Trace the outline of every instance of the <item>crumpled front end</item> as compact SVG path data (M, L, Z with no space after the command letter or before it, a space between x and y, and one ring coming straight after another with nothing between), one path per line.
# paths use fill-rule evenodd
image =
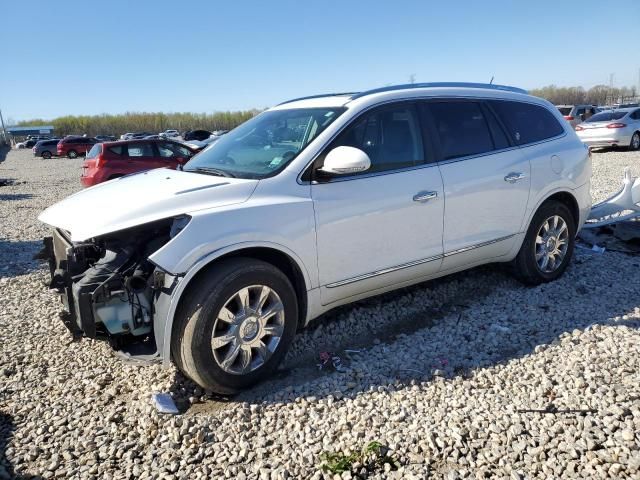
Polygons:
M75 339L83 337L107 340L114 349L129 352L135 351L135 355L156 353L155 340L153 335L154 305L156 298L166 290L164 272L147 260L150 255L164 245L185 226L190 217L183 217L160 221L83 242L72 242L68 233L60 229L55 229L52 236L44 239L44 248L37 257L48 261L51 275L50 288L60 294L64 309L59 316Z

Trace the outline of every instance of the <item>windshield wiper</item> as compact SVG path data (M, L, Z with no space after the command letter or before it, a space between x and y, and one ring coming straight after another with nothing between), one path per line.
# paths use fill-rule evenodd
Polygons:
M191 171L193 171L206 174L226 177L233 178L235 178L235 175L234 175L229 172L223 170L210 167L198 167Z

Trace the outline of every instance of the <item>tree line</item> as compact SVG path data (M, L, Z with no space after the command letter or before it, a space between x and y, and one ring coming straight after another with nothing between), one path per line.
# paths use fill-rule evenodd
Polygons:
M72 134L101 135L118 135L128 132L145 132L157 133L169 129L176 129L182 132L195 129L216 130L229 130L233 128L256 115L260 110L254 109L243 111L230 111L210 113L195 113L127 112L123 114L108 114L85 116L62 116L52 120L34 119L18 122L17 126L53 125L55 134L59 136ZM554 84L540 88L530 90L530 94L544 98L555 104L584 104L607 105L618 103L637 102L639 93L636 87L610 87L606 85L597 85L587 90L580 86L570 87L559 87Z
M34 119L18 122L16 126L52 125L57 136L76 134L85 134L89 136L100 135L118 135L128 132L143 132L157 133L169 129L176 129L182 133L187 130L202 129L211 131L218 130L229 130L233 128L256 115L260 111L255 109L244 111L232 111L209 113L163 113L141 112L127 112L123 114L106 114L86 116L62 116L52 120Z
M555 85L550 85L540 88L528 91L532 95L544 98L554 104L567 104L571 105L578 104L611 105L617 103L629 103L638 101L638 93L636 87L612 87L605 85L597 85L587 90L580 86L572 87L559 87Z

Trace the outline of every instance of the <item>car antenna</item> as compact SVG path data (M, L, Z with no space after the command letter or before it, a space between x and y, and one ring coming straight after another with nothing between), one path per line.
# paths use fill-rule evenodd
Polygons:
M491 85L493 83L494 77L495 76L492 76L490 81L489 84Z

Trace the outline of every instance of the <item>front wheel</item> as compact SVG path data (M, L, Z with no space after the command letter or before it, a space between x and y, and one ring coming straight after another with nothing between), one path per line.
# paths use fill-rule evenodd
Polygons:
M171 346L172 354L179 369L202 387L220 394L233 394L256 383L270 374L277 366L284 356L295 334L297 323L298 308L295 292L289 280L279 269L268 263L248 258L234 258L221 261L191 284L174 321Z
M567 268L574 250L576 230L576 221L568 207L564 204L553 200L544 203L535 214L529 227L519 253L512 263L516 277L525 284L534 285L552 281L560 277Z
M633 151L636 151L640 149L640 132L635 132L632 137L631 140L629 148Z

